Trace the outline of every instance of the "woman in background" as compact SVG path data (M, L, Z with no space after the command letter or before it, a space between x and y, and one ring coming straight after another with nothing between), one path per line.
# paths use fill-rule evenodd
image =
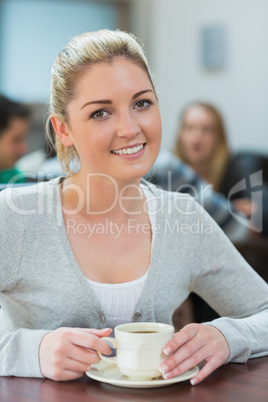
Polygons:
M245 177L245 172L238 162L234 160L228 145L226 132L223 120L219 111L212 105L202 102L194 102L186 107L183 111L175 147L175 154L183 161L190 165L200 177L212 185L214 190L223 194L228 198L229 192L234 185ZM252 211L252 204L248 192L244 190L237 193L232 196L232 201L236 209L242 212L246 215L250 215Z

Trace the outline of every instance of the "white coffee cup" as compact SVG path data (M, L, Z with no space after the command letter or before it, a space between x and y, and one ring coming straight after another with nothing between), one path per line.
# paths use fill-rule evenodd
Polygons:
M160 377L161 373L159 369L160 364L168 357L163 353L163 349L169 340L171 340L174 334L174 327L168 324L149 322L143 322L139 323L129 323L116 326L114 332L116 338L106 337L101 338L110 342L116 350L116 357L106 357L99 353L100 358L105 361L111 363L115 363L121 373L135 380L149 380L156 377Z

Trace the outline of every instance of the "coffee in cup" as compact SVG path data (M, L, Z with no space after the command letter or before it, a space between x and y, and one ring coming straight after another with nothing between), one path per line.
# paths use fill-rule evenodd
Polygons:
M135 380L149 380L153 378L161 377L161 373L158 368L167 357L163 352L163 349L169 340L171 340L174 334L174 327L168 324L148 322L142 322L140 323L134 323L122 324L115 327L115 338L107 337L102 339L110 342L116 350L116 357L106 357L99 353L100 358L105 361L111 363L115 363L121 373Z

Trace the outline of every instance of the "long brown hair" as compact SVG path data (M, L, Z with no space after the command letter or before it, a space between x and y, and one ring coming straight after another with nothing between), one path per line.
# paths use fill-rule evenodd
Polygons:
M197 106L202 108L210 113L214 122L215 130L218 140L218 145L216 150L211 160L210 164L208 181L213 185L214 190L218 191L221 180L226 168L230 153L227 141L227 137L223 119L219 111L213 106L207 103L203 102L194 102L187 106L183 111L181 115L180 124L176 141L175 146L175 153L181 160L190 165L191 165L184 151L184 148L182 142L182 137L181 135L184 128L184 125L187 112L193 107Z

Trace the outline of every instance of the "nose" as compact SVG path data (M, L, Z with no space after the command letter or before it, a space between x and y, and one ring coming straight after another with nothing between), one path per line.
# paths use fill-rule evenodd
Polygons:
M201 127L196 127L192 129L192 136L197 138L202 136L203 132L203 128Z
M195 128L195 129L191 131L191 133L190 138L192 143L196 144L200 142L201 140L202 142L203 134L203 130L199 128Z
M116 130L116 133L118 137L127 137L131 138L136 136L140 131L140 128L137 121L133 115L129 112L123 112L118 118Z

